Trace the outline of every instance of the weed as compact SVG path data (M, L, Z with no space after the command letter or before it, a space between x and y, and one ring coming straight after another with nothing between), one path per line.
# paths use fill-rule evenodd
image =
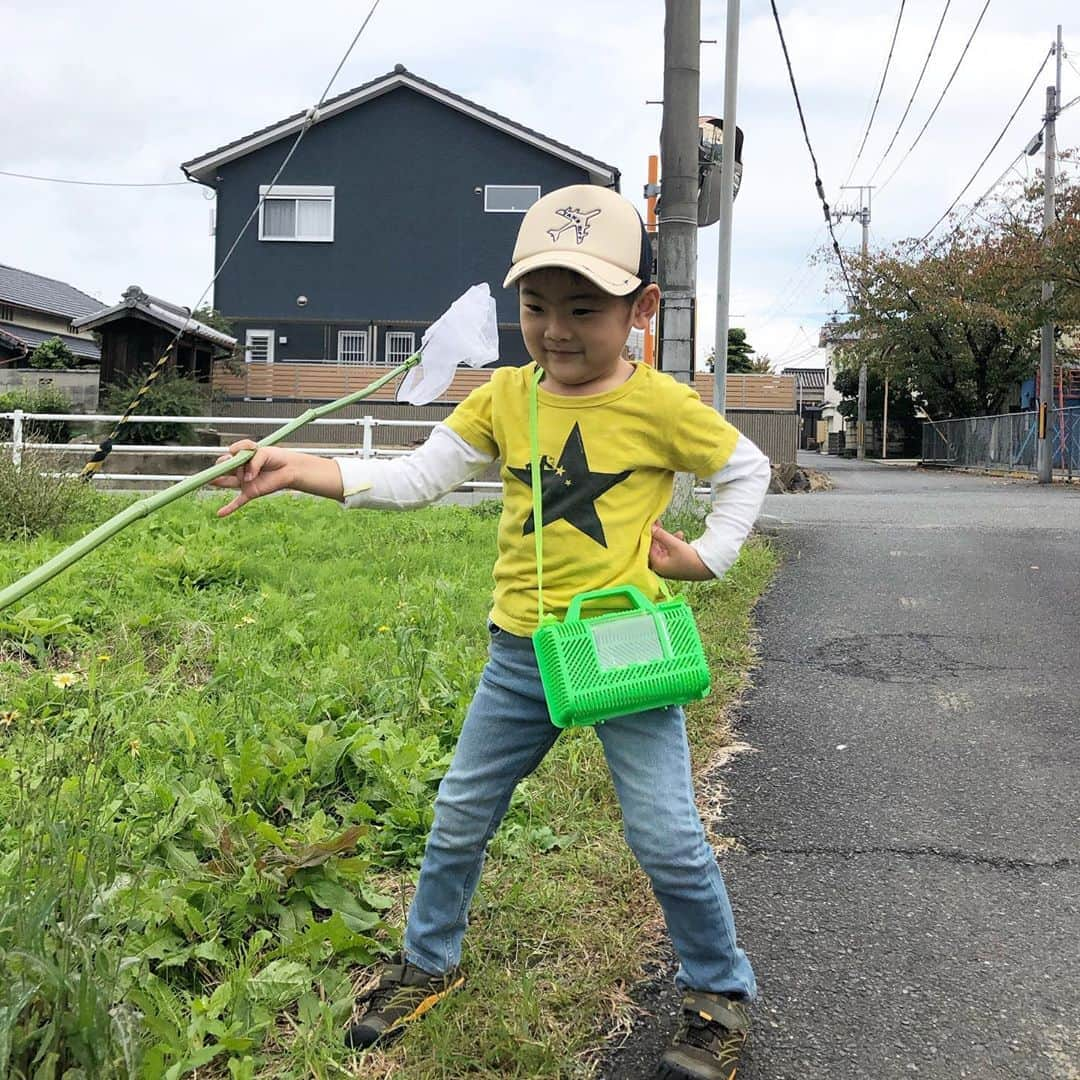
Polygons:
M357 980L397 946L438 788L484 659L496 522L490 513L453 506L410 514L350 513L309 500L270 499L221 524L211 518L216 499L179 503L126 532L35 594L35 607L4 613L0 636L0 1003L0 1076L86 1076L334 1077L352 1067L340 1041ZM602 1033L627 1021L629 987L660 934L656 905L625 846L606 768L592 732L571 732L522 786L496 839L474 907L466 957L470 987L390 1053L366 1056L362 1075L495 1078L585 1076ZM700 756L723 736L715 720L749 660L747 613L772 567L768 550L752 545L724 582L692 590L696 613L713 654L718 695L690 716ZM0 581L12 580L53 550L45 537L0 544Z

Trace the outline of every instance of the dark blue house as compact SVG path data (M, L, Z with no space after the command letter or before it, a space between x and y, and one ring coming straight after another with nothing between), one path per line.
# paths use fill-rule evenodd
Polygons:
M387 366L410 355L426 327L471 284L487 280L497 301L502 363L517 364L528 360L518 325L516 293L501 288L522 213L545 192L570 184L589 183L618 188L619 170L421 78L397 64L393 71L325 102L272 191L268 186L305 121L305 112L297 114L182 164L186 176L217 191L215 266L219 266L262 194L261 209L216 282L215 307L230 319L251 365L303 362L315 376L319 364Z

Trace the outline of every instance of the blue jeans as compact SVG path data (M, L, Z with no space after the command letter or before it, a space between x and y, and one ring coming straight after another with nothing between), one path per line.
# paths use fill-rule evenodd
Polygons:
M549 719L531 640L493 628L488 661L467 714L450 769L440 785L433 823L405 931L405 959L431 973L442 973L458 965L469 905L479 880L486 847L507 810L515 786L538 766L560 733ZM596 727L622 810L625 838L651 882L680 962L675 981L679 986L752 999L756 990L753 970L737 943L732 912L715 856L707 842L695 804L684 716L680 707L669 707L610 720Z

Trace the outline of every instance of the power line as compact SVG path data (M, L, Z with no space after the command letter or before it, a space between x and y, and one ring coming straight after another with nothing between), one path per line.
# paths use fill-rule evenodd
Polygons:
M891 181L920 141L939 108L954 80L990 5L991 0L986 0L981 12L958 60L946 84L926 121L908 150L889 176L878 188L879 194Z
M884 69L870 116L857 154L844 185L848 184L860 160L866 145L878 108L891 63L905 7L906 0L901 0L892 38Z
M175 186L187 186L188 181L154 182L141 183L137 182L115 182L97 181L43 176L10 171L0 170L0 176L42 182L84 186L126 188L151 188Z
M908 102L895 131L887 147L869 179L872 182L891 151L909 114L916 96L920 88L929 64L934 52L947 14L951 5L951 0L946 0L942 14L936 29L926 57Z
M990 149L984 157L967 183L950 205L929 230L920 238L919 242L923 243L949 215L977 177L981 170L1002 140L1035 86L1054 51L1052 47L1043 59L1023 96Z
M830 208L824 190L816 157L809 136L804 113L794 75L775 0L769 0L777 29L792 90L805 142L812 161L815 183L815 188L822 206L825 220L832 240L832 245L840 266L841 271L850 294L854 293L834 230Z
M1026 156L1026 151L1021 151L1010 163L1001 174L972 205L967 214L963 217L959 223L961 225L965 223L971 216L975 214L979 207L989 196L1015 168L1018 162Z
M191 310L197 309L208 295L253 221L297 150L307 131L318 119L318 110L325 100L335 79L348 59L361 35L373 16L381 0L373 0L371 7L326 86L316 105L308 109L296 138L265 191L261 191L257 202L208 284ZM88 480L98 471L112 449L114 440L151 385L162 372L174 347L188 327L188 320L184 321L156 362L120 419L99 445L98 449L86 463L80 475L83 480Z

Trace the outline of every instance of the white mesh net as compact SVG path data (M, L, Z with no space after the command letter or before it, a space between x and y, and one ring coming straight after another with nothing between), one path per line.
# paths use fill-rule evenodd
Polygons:
M495 302L486 283L471 286L423 335L423 352L420 364L407 372L398 389L397 400L416 405L423 405L439 398L450 385L458 365L481 367L491 363L498 358L498 338Z

